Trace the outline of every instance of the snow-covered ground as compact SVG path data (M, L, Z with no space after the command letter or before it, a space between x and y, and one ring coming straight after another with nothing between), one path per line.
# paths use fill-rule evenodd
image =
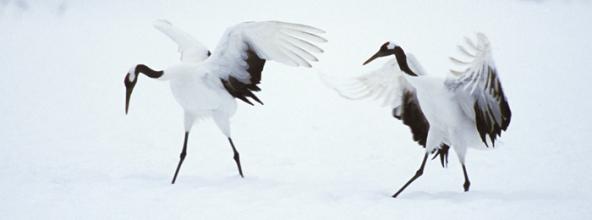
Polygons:
M588 168L592 166L591 124L592 36L592 3L585 1L345 1L325 2L312 0L287 2L163 1L4 1L0 5L0 219L395 219L592 219L592 176ZM428 162L425 174L397 199L389 197L417 170L423 151L411 139L409 130L375 102L353 102L341 99L318 79L318 72L346 77L371 70L381 63L365 66L360 65L385 41L392 40L416 55L430 74L445 74L451 65L447 59L462 38L477 31L485 32L493 43L494 55L513 113L512 123L494 151L469 151L467 166L472 183L470 192L462 193L462 169L453 154L448 169L442 169L437 161ZM124 115L124 74L133 64L144 63L159 69L177 61L176 44L150 26L156 18L167 18L212 48L226 27L245 20L279 20L309 24L325 29L329 43L323 45L325 52L313 69L296 68L270 63L265 68L260 96L266 105L252 107L241 103L232 125L234 139L240 153L246 178L239 177L226 139L209 120L194 126L186 160L176 185L169 184L182 146L183 130L181 109L176 105L167 84L142 77L136 88L128 116Z

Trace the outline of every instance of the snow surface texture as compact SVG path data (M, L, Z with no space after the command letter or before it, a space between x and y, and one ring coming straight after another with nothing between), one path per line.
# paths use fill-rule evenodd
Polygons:
M0 1L0 152L0 219L389 219L592 219L591 145L587 140L592 133L590 113L592 56L591 3L582 1L375 1L294 1L290 2L158 1ZM488 35L493 47L493 53L513 114L512 123L494 151L468 151L467 167L472 183L470 193L462 192L462 169L453 154L448 169L442 169L437 161L428 162L424 175L396 199L389 198L418 168L423 152L412 140L408 128L390 116L390 109L380 108L377 103L345 101L323 85L317 76L317 72L347 77L371 70L384 61L376 62L367 67L360 64L390 39L416 55L429 74L445 74L452 65L449 61L462 37L479 31ZM325 52L313 69L294 68L270 62L264 70L260 96L266 105L253 107L240 103L231 128L247 177L239 178L227 141L210 120L201 122L192 131L186 160L176 185L169 184L183 143L182 111L174 101L167 84L142 76L136 88L128 117L124 113L125 92L123 78L130 66L141 62L158 69L179 61L175 43L152 27L152 20L166 17L212 49L226 27L247 20L280 20L312 25L326 30L329 43L323 45Z

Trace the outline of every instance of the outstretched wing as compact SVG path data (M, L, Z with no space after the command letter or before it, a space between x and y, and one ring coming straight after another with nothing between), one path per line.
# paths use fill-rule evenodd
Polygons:
M351 81L345 82L341 82L334 80L324 79L325 82L341 96L347 99L353 100L370 99L380 100L383 106L391 108L393 116L398 119L402 120L405 125L409 126L413 134L413 139L421 145L425 147L429 125L421 110L416 94L415 89L408 83L398 65L394 58L388 60L383 66L367 74L355 78ZM417 66L417 62L409 62L418 74L423 74ZM415 61L414 57L409 53L407 58Z
M155 28L162 32L178 44L178 51L181 55L181 62L200 62L206 59L211 55L210 51L206 47L196 40L189 34L172 25L173 24L166 20L156 20L153 24Z
M320 53L324 51L313 43L320 43L328 41L319 35L326 32L317 28L305 25L275 21L265 21L263 22L245 22L234 26L227 29L211 57L206 61L211 72L218 75L227 91L235 97L252 104L247 98L251 98L260 103L262 103L251 91L260 91L258 85L261 79L261 73L267 60L273 60L287 65L311 67L310 62L319 61L312 53Z
M413 136L413 140L425 148L429 128L429 124L422 111L417 97L415 88L411 86L403 76L404 72L400 70L397 62L394 58L389 60L381 67L369 73L355 78L351 81L343 82L333 79L329 79L326 75L321 75L324 82L341 96L347 99L353 100L370 99L381 100L383 106L391 108L393 117L397 118L410 128ZM413 72L419 75L425 75L423 69L412 54L408 53L407 60ZM448 158L448 146L442 143L439 149L435 153L434 158L440 155L440 160L443 167L447 166Z
M483 33L478 33L476 45L472 40L465 38L468 47L459 46L459 50L471 60L467 61L456 58L451 58L452 61L465 69L460 71L455 70L451 70L452 76L445 82L449 89L454 92L460 105L467 116L474 120L476 127L483 142L488 146L486 136L488 136L493 146L497 137L501 136L501 132L506 130L511 120L511 111L504 93L502 87L492 56L491 47L487 38Z

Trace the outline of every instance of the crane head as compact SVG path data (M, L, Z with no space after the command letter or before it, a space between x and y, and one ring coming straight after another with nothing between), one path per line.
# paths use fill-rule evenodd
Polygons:
M124 84L126 88L126 94L125 113L127 114L129 107L129 102L131 98L131 95L136 84L138 79L138 73L136 70L136 66L134 66L127 72L125 77L124 80Z
M365 65L369 63L375 59L378 58L391 55L394 55L395 53L396 48L401 48L391 41L387 41L389 42L385 42L375 54L362 64Z
M391 41L387 41L389 42L384 43L376 53L365 62L362 64L365 65L370 62L377 58L391 55L395 55L397 63L401 71L402 71L409 75L413 76L417 76L417 75L410 67L407 60L407 56L402 48Z

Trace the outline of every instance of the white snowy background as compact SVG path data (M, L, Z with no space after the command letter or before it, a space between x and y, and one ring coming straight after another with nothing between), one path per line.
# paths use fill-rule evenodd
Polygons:
M588 141L591 135L592 25L592 3L588 1L467 1L272 1L128 1L0 0L0 219L394 219L592 219L592 144ZM471 192L462 193L462 171L454 153L446 170L436 161L429 162L424 175L396 199L390 197L418 168L423 152L411 139L410 131L376 102L354 102L341 99L319 80L318 73L349 77L377 68L383 61L367 66L360 65L385 41L393 40L417 57L430 74L446 74L451 65L448 60L463 37L478 31L486 33L492 42L494 55L513 113L512 123L495 150L468 152L467 168L472 182ZM124 114L124 75L131 66L141 62L159 70L179 60L175 44L150 25L157 18L168 19L213 49L225 28L244 20L279 20L308 24L327 30L325 52L313 69L287 67L271 62L266 65L259 95L266 105L252 107L241 103L232 125L234 139L240 152L246 178L239 177L226 139L209 119L195 126L190 136L188 155L176 185L169 184L183 143L182 109L175 103L167 84L142 77L136 87L128 116Z

